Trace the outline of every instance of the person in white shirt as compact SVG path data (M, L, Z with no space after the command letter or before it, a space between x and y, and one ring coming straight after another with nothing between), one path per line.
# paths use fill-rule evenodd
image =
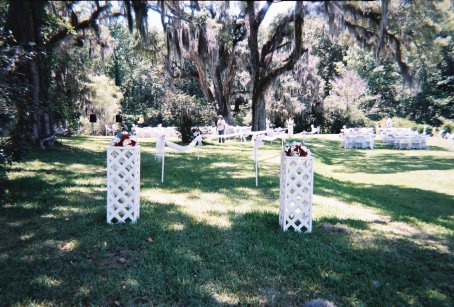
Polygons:
M218 130L219 135L224 135L226 124L224 119L222 115L218 115L217 128L217 132ZM221 137L219 139L219 143L225 143L225 139Z

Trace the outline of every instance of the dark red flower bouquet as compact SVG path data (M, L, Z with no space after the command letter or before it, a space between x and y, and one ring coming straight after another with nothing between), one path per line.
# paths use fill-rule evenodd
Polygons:
M291 143L286 143L284 150L284 153L287 155L285 156L302 157L306 157L311 155L311 151L301 143L298 143L295 142Z
M117 133L115 138L112 140L111 145L117 147L134 147L137 143L137 141L133 139L135 137L131 137L128 132L124 131L126 132L119 132Z

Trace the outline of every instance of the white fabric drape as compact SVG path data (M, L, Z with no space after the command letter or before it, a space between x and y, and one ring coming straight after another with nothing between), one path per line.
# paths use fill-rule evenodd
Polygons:
M165 144L169 147L175 150L182 152L186 152L190 150L194 147L195 147L198 141L202 140L202 136L199 135L189 144L185 146L179 145L170 141L166 140L165 139Z
M162 160L162 169L161 182L164 182L164 164L165 146L180 152L186 152L192 150L200 142L203 140L207 140L221 138L230 138L239 137L245 141L245 137L251 135L252 137L253 156L255 167L256 186L258 186L258 148L263 145L263 141L273 141L277 139L284 139L288 138L288 135L284 133L285 129L281 128L276 129L270 129L262 131L250 132L252 131L244 131L223 135L199 135L189 144L185 146L179 145L166 139L166 135L162 135L157 138L156 147L156 157Z

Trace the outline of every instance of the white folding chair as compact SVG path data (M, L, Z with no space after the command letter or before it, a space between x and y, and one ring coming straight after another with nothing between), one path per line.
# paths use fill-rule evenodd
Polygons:
M410 142L410 148L413 149L413 148L418 149L422 149L422 138L418 135L411 137Z
M365 137L361 135L359 135L355 137L354 143L354 147L357 148L364 148L365 146Z
M341 133L339 133L340 141L340 147L344 147L344 145L345 139L344 141L345 134Z
M354 146L354 136L348 135L344 135L344 149L351 148Z
M365 144L364 142L365 147L363 148L368 148L373 149L374 147L374 143L375 135L371 134L365 137Z
M410 149L411 147L411 138L409 137L401 137L400 139L399 137L398 145L399 149Z

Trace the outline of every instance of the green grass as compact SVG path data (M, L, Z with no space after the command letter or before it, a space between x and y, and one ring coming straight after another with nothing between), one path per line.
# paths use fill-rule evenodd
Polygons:
M297 305L314 298L328 299L339 305L454 305L454 153L448 151L442 140L430 139L431 150L415 151L393 150L379 144L376 151L339 149L337 137L324 135L304 138L316 158L313 232L309 235L282 231L278 224L279 166L279 143L269 144L260 149L260 186L256 188L250 147L231 140L224 145L212 143L200 149L200 161L195 153L177 153L168 149L166 157L166 180L160 183L160 163L154 160L154 142L142 141L141 215L137 224L106 225L105 150L109 137L72 137L63 140L64 146L30 153L26 162L12 166L6 205L0 209L0 305L56 304L67 305L141 305L197 305L240 304ZM331 233L316 227L324 221L348 227L353 234Z

